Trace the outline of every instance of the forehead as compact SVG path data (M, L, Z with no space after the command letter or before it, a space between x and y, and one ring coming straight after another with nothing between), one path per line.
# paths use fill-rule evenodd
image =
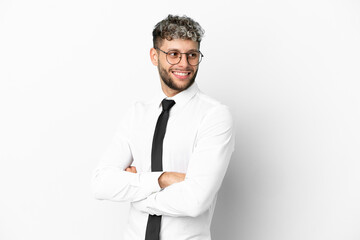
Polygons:
M164 39L162 42L161 46L162 50L166 51L171 50L178 50L182 52L186 52L192 50L198 50L198 42L190 40L176 39L171 40L171 41Z

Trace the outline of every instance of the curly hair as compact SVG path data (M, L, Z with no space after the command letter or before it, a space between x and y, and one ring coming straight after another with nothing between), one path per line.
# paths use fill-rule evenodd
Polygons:
M202 28L199 23L188 17L184 15L182 17L174 15L169 14L165 19L156 24L152 33L153 37L153 47L158 48L164 38L165 39L170 41L174 39L180 39L196 41L200 44L205 31Z

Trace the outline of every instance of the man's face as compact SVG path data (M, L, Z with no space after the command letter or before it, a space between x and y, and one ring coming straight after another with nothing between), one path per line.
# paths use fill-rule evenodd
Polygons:
M157 55L158 59L157 64L159 72L163 87L171 89L173 93L178 93L186 89L191 86L194 82L198 71L198 66L193 66L188 63L186 55L182 54L181 60L178 64L172 65L168 62L166 58L166 54L160 51L157 51ZM158 47L163 51L168 52L174 50L178 51L182 53L187 53L195 50L196 52L198 49L198 43L194 41L190 40L175 39L170 41L166 40L163 40L161 46Z

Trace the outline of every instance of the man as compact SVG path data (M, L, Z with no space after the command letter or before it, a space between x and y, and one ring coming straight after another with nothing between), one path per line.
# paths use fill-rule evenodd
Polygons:
M205 240L211 239L210 226L217 195L234 148L234 141L232 119L227 107L200 92L195 81L200 62L203 56L199 49L204 31L199 24L190 18L169 15L167 18L158 23L153 31L153 47L150 51L151 62L158 68L161 85L159 96L149 102L138 102L125 114L112 143L103 156L93 178L95 198L116 201L127 201L131 203L127 228L124 231L124 240L141 240L145 239L178 240L192 239Z

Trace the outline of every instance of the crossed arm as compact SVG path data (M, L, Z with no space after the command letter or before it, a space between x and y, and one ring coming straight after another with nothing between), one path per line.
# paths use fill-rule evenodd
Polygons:
M198 138L189 163L186 174L173 172L137 172L136 167L132 166L133 161L131 151L126 138L121 133L113 142L113 144L103 158L99 167L95 172L93 180L95 197L99 199L105 199L115 201L124 201L131 202L132 206L141 211L153 215L165 215L175 217L181 217L186 216L195 217L201 214L210 207L221 185L224 176L232 153L234 149L234 140L231 117L229 115L227 108L220 108L216 111L214 111L203 120L206 122L198 132Z
M183 181L184 181L186 174L182 173L174 172L163 172L158 179L159 186L163 189L175 183L177 183ZM136 167L135 166L131 166L127 168L126 167L125 171L133 173L137 173Z

